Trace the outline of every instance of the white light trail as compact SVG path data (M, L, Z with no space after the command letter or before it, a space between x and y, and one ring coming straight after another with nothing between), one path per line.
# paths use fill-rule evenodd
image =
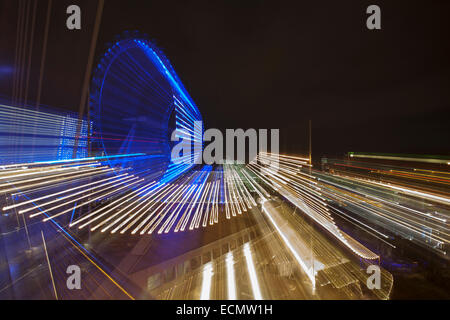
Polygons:
M135 215L130 216L129 220L130 219L131 219L136 215L142 212L140 215L131 222L123 229L119 232L122 234L124 233L142 218L145 214L147 212L151 209L165 196L173 189L177 186L173 185L167 184L155 194L155 198L151 201L145 206L135 213Z
M103 188L109 185L114 184L118 182L123 180L127 180L133 177L133 175L129 176L128 177L128 173L126 173L116 177L115 178L123 177L122 178L108 182L98 186L84 190L78 192L73 194L70 194L61 198L58 198L55 200L50 201L39 205L39 207L45 207L51 204L62 201L75 196L101 188ZM35 207L32 207L27 209L21 210L20 209L19 214L24 214L35 209ZM56 209L65 205L67 205L67 201L65 203L47 210L48 211L50 211ZM77 200L73 200L70 202L76 202ZM79 200L83 199L78 197L78 201ZM32 201L36 203L36 200ZM104 189L99 192L106 190ZM96 194L94 193L93 193L89 195ZM86 195L82 198L86 197L87 197ZM110 188L105 188L108 189Z
M247 265L248 273L250 278L253 294L255 300L262 300L262 297L259 285L255 268L250 247L248 241L244 246L243 250Z
M21 184L33 182L41 180L50 179L57 177L68 176L78 174L79 172L78 170L74 170L71 172L69 172L56 175L44 176L42 177L25 180L10 182L0 185L1 186L8 186ZM66 178L54 180L49 180L36 184L32 185L22 186L19 188L26 188L28 189L32 187L41 185L46 184L50 184L59 181L67 180L73 178L71 177L66 177ZM81 171L84 173L88 173L89 172L92 176L93 172L96 172L106 169L106 167L97 167L99 168L95 168ZM18 187L14 187L9 189L0 190L1 193L8 193L15 190L19 189ZM80 175L75 176L79 178Z
M418 191L414 190L408 188L400 187L394 185L383 183L372 181L369 182L371 183L382 186L386 187L406 193L412 195L427 198L427 199L445 203L450 205L450 199L445 197L439 196L432 194Z
M189 219L192 212L196 203L201 196L204 189L206 185L206 182L210 174L210 172L208 172L199 189L198 190L194 195L194 199L191 203L191 207L184 218L182 217L178 223L175 229L175 232L178 232L181 225L181 231L184 231Z
M303 270L307 275L311 281L314 290L315 286L315 275L312 271L312 268L307 267L305 262L300 255L299 255L290 242L281 230L268 211L265 207L265 202L263 202L262 206L262 210L266 215L269 219L272 224L275 228L280 236L299 264ZM313 265L314 261L312 261Z
M189 230L193 230L195 228L193 227L198 228L198 226L202 213L201 213L203 209L204 205L205 198L210 186L210 182L208 182L205 189L203 190L205 190L202 194L202 196L198 205L197 204L197 209L191 221L191 223L189 229ZM197 221L198 219L198 223L197 225Z
M183 186L176 196L172 197L173 201L168 204L164 207L163 211L156 215L144 229L145 230L147 230L149 226L151 226L150 231L149 229L148 234L152 234L153 232L159 225L164 219L164 218L170 210L171 209L175 206L176 202L177 202L181 199L185 192L187 192L189 185L185 185L185 187L182 183L181 186ZM142 231L141 234L143 234Z
M112 190L112 191L106 194L104 194L89 201L83 203L74 207L57 214L48 217L42 220L45 222L49 220L53 219L64 214L73 210L81 207L105 197L122 190L126 188L128 188L137 183L144 181L146 179L142 179L132 182L134 183L128 184L120 188Z
M228 300L236 300L236 291L235 278L234 263L233 254L230 252L228 252L226 258L227 279Z
M172 213L166 220L158 232L158 234L160 234L164 231L164 233L168 233L175 222L177 218L179 213L183 207L187 202L196 188L196 185L192 185L185 196L181 200L178 205Z
M210 263L205 264L203 268L203 274L202 287L201 291L200 300L209 300L210 298L211 282L213 274L213 269L212 262L208 262Z
M70 203L74 203L91 196L94 195L101 193L112 188L114 188L125 183L128 183L137 179L139 179L139 177L127 176L127 177L120 179L116 181L113 181L114 184L109 186L106 188L102 190L94 192L90 194L85 194L82 196L72 200L68 201L65 202L59 205L47 209L45 210L49 212L54 210L65 206ZM38 206L34 205L33 207L28 209L19 211L19 213L23 214L24 213L34 209L39 209L42 205ZM44 214L43 210L30 215L30 219L31 218Z
M147 200L147 203L140 209L130 216L118 226L110 232L112 233L116 232L136 216L140 215L119 232L123 234L130 228L150 209L168 192L174 187L174 185L170 186L169 184L164 184L164 183L159 186L156 189L152 190L150 194L154 197L152 200ZM160 188L156 193L155 191L159 188Z
M70 182L74 182L78 180L81 180L81 178L103 174L105 174L113 170L114 169L110 169L104 168L105 169L98 170L94 172L90 172L82 174L79 174L74 177L70 177L53 180L45 181L40 183L18 187L12 187L12 189L8 190L8 192L15 191L17 192L11 195L13 195L26 193L31 191L24 192L23 189L31 189L37 187L44 186L52 184L56 184L59 182L70 180ZM83 172L89 171L91 170L86 170ZM31 190L35 192L36 189Z
M85 216L84 216L70 224L69 227L72 227L88 219L106 209L112 206L117 203L122 203L124 198L132 195L137 193L143 189L146 188L146 184L138 189L132 192L117 199L109 204L98 209ZM103 216L113 209L111 209L106 212L84 224L79 227L79 230L83 228L87 225Z
M155 182L151 182L141 193L149 192L148 193L138 198L117 212L101 222L95 226L91 228L91 231L95 231L98 228L122 213L139 202L142 202L144 198L146 198L151 192L150 188L152 187ZM127 216L127 212L118 218L107 226L102 229L101 228L101 232L105 232L118 222L120 221ZM135 198L137 196L135 196L131 198Z
M66 193L70 192L89 186L104 182L118 177L120 176L114 176L109 178L108 178L91 183L72 188L63 190L63 191L55 193L40 197L40 198L29 200L5 207L3 207L3 211L4 211L16 208L28 204L42 200Z

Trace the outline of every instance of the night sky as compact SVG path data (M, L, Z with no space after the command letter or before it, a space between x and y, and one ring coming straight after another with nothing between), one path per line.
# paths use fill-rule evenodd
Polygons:
M162 1L106 0L96 54L96 62L116 35L126 30L138 30L149 35L167 55L190 95L199 107L207 127L226 128L280 128L282 152L305 154L308 148L307 122L311 118L313 126L313 154L316 159L324 155L340 156L349 151L442 154L450 155L450 1L358 1L354 0L304 1ZM78 110L82 82L86 65L97 2L92 0L54 0L52 12L42 103L62 109ZM17 0L0 0L0 94L5 97L11 96L11 82L16 42ZM47 1L38 0L38 5L30 84L30 102L35 100ZM78 4L82 10L82 31L70 31L65 28L66 9L69 4ZM366 7L371 4L380 5L382 13L382 30L369 31L366 27Z

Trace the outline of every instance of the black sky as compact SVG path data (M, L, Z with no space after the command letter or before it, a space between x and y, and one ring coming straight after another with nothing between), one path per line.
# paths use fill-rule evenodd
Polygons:
M307 148L307 120L313 121L313 156L339 155L349 151L449 154L450 130L450 1L359 1L353 0L329 1L161 1L106 0L96 54L97 60L115 35L127 30L138 30L149 35L167 55L188 91L201 110L207 127L228 128L281 128L282 152L306 153ZM77 111L96 7L96 0L54 0L42 103ZM0 67L14 65L17 16L17 0L0 0ZM47 1L38 0L36 39L33 51L31 82L36 84ZM78 4L82 10L82 31L68 31L65 26L65 8L71 4ZM382 30L372 31L366 29L366 7L377 3L382 9ZM4 67L0 76L0 95L11 95L10 75ZM35 90L32 86L30 100L34 98Z

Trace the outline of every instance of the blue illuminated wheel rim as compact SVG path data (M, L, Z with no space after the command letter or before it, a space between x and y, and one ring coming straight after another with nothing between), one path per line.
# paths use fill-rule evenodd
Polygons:
M152 179L159 180L169 173L174 176L183 172L188 167L174 167L171 163L171 132L179 126L194 131L194 121L201 121L201 114L186 91L169 62L162 52L149 40L136 34L132 36L128 32L120 38L105 52L95 70L91 86L90 106L93 123L93 134L92 139L93 151L96 155L109 156L121 154L142 154L142 156L130 158L123 158L114 162L109 161L110 166L118 168L131 167L135 172L144 174Z

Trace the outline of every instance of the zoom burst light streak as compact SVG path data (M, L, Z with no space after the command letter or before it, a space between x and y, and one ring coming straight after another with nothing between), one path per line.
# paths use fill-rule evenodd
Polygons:
M245 243L243 249L243 251L245 258L247 266L247 271L250 278L250 281L254 298L254 300L262 300L262 296L255 267L254 265L253 256L250 247L249 243Z
M373 157L369 157L370 161L361 162L353 157L348 160L327 160L328 172L316 172L324 194L335 207L342 207L340 211L336 209L336 214L353 221L354 225L369 233L374 232L382 237L383 241L391 245L387 240L399 235L424 247L447 257L450 241L450 232L448 220L450 213L448 186L450 185L450 173L445 171L445 165L441 159L426 158L426 166L435 166L440 165L441 169L414 168L413 159L420 163L424 159L408 158L412 161L404 162L404 157L397 156L397 160L373 153ZM388 164L382 162L388 160Z
M235 276L234 263L233 254L232 252L228 252L226 258L227 279L227 284L228 300L236 300L236 291Z
M308 159L282 155L278 155L279 161L277 170L272 166L266 166L258 164L257 161L264 163L269 163L274 156L266 153L259 153L257 159L247 166L253 169L253 173L259 170L268 181L276 181L276 183L270 183L277 186L277 192L287 200L296 206L312 219L319 225L324 228L350 250L362 258L370 260L377 260L379 256L363 246L351 237L338 228L334 221L329 208L316 179L312 174L301 171L303 167L312 167Z
M11 106L0 103L0 147L1 149L0 166L21 163L29 163L38 161L71 159L73 155L77 125L81 128L78 146L76 150L76 157L82 158L87 156L88 134L89 123L85 120L78 120L78 114L74 113L58 111L45 107L40 107L41 111L35 111L29 106L20 107Z
M208 263L203 266L203 274L202 287L201 291L200 300L209 300L210 298L211 285L213 274L213 267L211 262Z

